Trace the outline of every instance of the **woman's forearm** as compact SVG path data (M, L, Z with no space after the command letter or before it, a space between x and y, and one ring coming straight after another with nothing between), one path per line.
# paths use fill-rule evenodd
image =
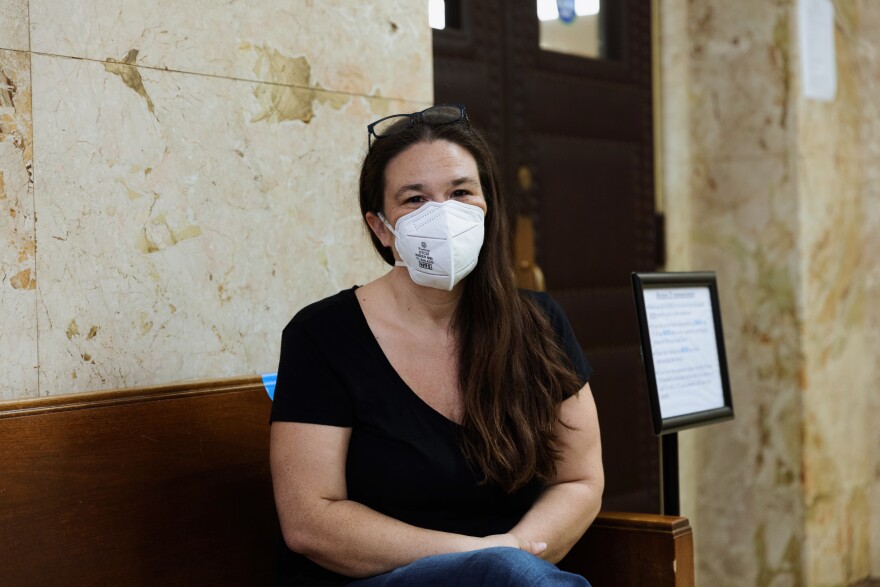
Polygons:
M587 484L576 482L570 482L549 486L521 520L510 532L521 541L541 541L547 543L547 548L540 556L554 563L559 562L580 538L598 514L601 504L601 491Z
M419 528L379 513L359 503L348 500L326 500L306 516L300 515L298 525L286 524L285 539L289 547L327 569L352 577L365 577L380 574L410 563L422 557L445 553L469 551L494 545L486 539Z

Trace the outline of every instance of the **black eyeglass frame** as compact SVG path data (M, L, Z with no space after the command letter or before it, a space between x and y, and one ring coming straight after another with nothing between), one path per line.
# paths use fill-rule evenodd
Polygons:
M419 112L404 114L396 114L384 117L375 121L367 126L368 134L368 147L372 148L372 141L375 137L376 140L393 135L413 127L416 123L425 124L432 126L440 126L457 123L463 121L469 125L469 119L467 115L465 106L461 104L443 104L432 106ZM459 112L459 116L455 119L442 122L429 122L425 120L424 114L436 109L448 108L453 107L458 108ZM375 127L383 122L395 118L408 118L409 124L386 134L379 134L375 132Z

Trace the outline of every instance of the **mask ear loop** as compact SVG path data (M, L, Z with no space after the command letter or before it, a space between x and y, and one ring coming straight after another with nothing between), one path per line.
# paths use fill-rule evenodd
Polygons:
M377 212L377 215L384 224L389 231L394 235L395 239L399 239L398 233L394 229L387 220L382 212ZM399 266L408 267L404 261L395 259L395 266Z

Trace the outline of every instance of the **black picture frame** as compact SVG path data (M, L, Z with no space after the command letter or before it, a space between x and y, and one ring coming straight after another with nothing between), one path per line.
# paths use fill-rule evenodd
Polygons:
M639 327L643 362L646 372L655 435L663 435L694 427L734 419L716 276L713 271L695 272L631 273ZM711 309L711 322L714 332L715 353L701 353L717 357L717 363L709 361L694 367L691 357L696 347L689 346L691 339L704 342L711 338L707 328L699 328L709 323L704 320L695 321L697 328L682 326L692 312L703 313L701 301L705 296L703 290L707 291ZM699 409L681 411L681 398L692 391L679 393L677 406L668 391L676 385L699 389L702 402L695 402ZM658 331L660 320L676 320L661 316L679 316L680 322L671 322L669 327ZM646 294L652 304L651 321L646 301ZM663 379L663 386L658 385L658 369ZM662 336L674 336L668 344ZM653 341L651 326L653 320L655 329ZM720 387L721 398L717 392L713 387ZM693 309L688 308L689 303L694 304ZM705 400L711 396L711 403ZM676 349L675 344L683 345Z

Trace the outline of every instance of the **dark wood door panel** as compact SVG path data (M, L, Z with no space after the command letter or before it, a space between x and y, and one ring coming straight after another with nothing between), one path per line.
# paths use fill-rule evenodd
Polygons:
M525 109L528 113L528 133L552 134L618 141L630 141L638 143L643 139L644 125L639 116L634 116L640 109L645 98L640 91L633 91L633 86L587 79L573 79L538 71L531 74L524 82Z
M540 194L537 199L536 220L537 259L550 288L597 287L626 285L629 272L640 265L636 243L640 237L633 194L637 187L639 145L622 142L615 143L556 136L539 135L534 138L536 146L536 183Z
M575 332L585 333L577 338L589 357L594 351L609 348L638 345L637 326L632 292L629 285L616 288L594 289L571 289L565 290L549 289L548 293L563 307Z
M469 119L474 126L482 131L492 146L499 164L503 170L508 167L504 150L503 105L498 103L501 94L500 79L495 83L489 83L493 76L497 76L497 66L485 62L454 58L434 58L435 78L441 80L435 83L435 103L460 103L466 106Z
M460 103L466 105L469 118L486 136L505 175L509 167L507 143L506 110L508 103L505 94L504 65L505 61L503 19L504 5L501 0L450 0L449 4L456 4L455 12L458 16L458 27L434 32L432 41L434 74L434 103Z

